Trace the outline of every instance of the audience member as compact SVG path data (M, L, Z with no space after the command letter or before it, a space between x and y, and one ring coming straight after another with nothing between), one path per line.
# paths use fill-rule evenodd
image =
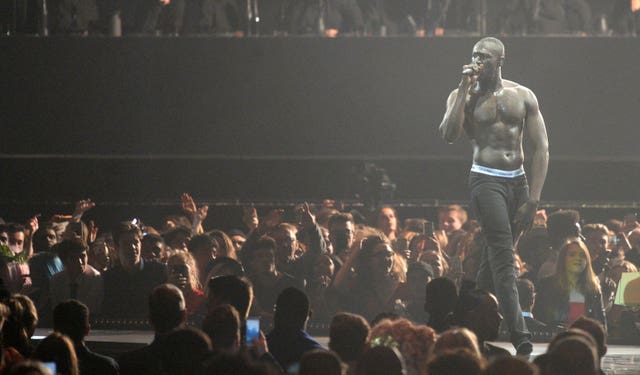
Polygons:
M547 231L550 245L552 250L547 258L540 267L537 276L537 281L555 274L556 266L559 250L565 243L567 239L581 236L580 215L577 210L558 210L547 217Z
M479 357L483 357L479 347L476 335L468 329L464 328L454 328L441 333L437 339L433 347L432 354L433 355L437 356L449 351L452 351L456 349L466 349L473 353Z
M57 236L53 228L50 224L46 224L38 228L34 233L32 237L32 241L35 255L41 252L51 252L54 245L58 243Z
M218 276L233 275L239 277L243 277L245 273L243 266L236 260L229 258L224 257L220 257L215 259L209 263L209 270L205 280L209 280Z
M375 227L381 231L386 237L390 241L394 241L396 240L400 230L398 226L398 220L396 211L393 207L389 206L383 206L376 212L375 221Z
M303 283L292 276L278 270L276 266L276 242L272 239L265 236L260 239L251 247L244 250L243 253L246 259L245 265L247 273L253 284L253 290L255 298L253 305L257 315L268 317L272 316L272 309L276 302L277 296L285 289L291 287L295 287L299 289L303 289Z
M204 361L202 374L213 375L245 374L258 375L283 375L282 370L274 367L269 364L262 361L257 361L253 359L245 353L237 353L235 354L222 351L214 353L208 360Z
M167 334L175 329L183 327L186 321L187 314L186 309L186 305L183 294L176 286L169 284L163 284L154 288L148 298L149 319L154 329L154 339L152 343L140 349L123 354L118 361L123 375L132 374L130 375L158 374L162 373L161 360L162 353L161 349L162 341Z
M465 209L458 205L449 205L438 209L438 217L439 229L444 231L448 236L453 232L462 229L465 224L466 224L468 215Z
M358 362L356 368L356 375L407 375L407 371L405 365L403 357L397 348L393 346L375 346L366 350Z
M44 362L54 362L56 366L56 370L57 374L74 375L80 375L78 361L72 341L66 336L55 331L43 339L38 345L34 351L32 358Z
M274 324L274 328L267 336L267 341L270 351L284 370L288 371L292 366L296 366L300 361L304 353L316 349L325 349L306 332L306 325L310 314L308 297L301 290L294 288L287 288L279 294L275 305Z
M556 272L553 276L540 281L538 287L537 302L533 309L536 317L547 324L554 325L568 326L580 316L584 315L597 320L606 326L604 307L598 279L595 275L591 266L591 261L588 250L582 241L576 238L569 240L560 249L558 257Z
M216 257L223 257L230 258L236 260L238 259L236 252L236 248L233 243L232 239L224 232L220 230L213 230L209 232L209 235L217 241L219 247L216 253Z
M596 375L599 371L597 351L593 342L583 337L573 335L559 340L552 346L550 344L548 362L543 372L544 374L563 375L572 375L576 374L587 375Z
M195 260L199 277L199 282L204 283L207 281L206 277L208 276L209 268L214 260L217 256L220 246L217 240L208 234L199 234L201 235L194 236L189 243L189 251Z
M344 368L337 354L331 351L316 349L307 352L302 356L298 373L300 375L341 375L345 374Z
M455 284L449 279L441 277L431 280L426 287L424 310L429 316L427 324L439 333L443 332L451 328L453 324L453 314L456 306L458 293Z
M146 260L151 260L160 261L163 259L166 245L162 236L155 234L148 233L143 236L141 246L142 258Z
M142 232L136 224L129 222L120 222L113 231L113 236L118 256L118 265L104 273L104 284L103 315L110 318L121 319L145 319L148 315L148 307L145 301L153 288L167 281L167 270L164 264L153 261L145 261L141 256L141 246Z
M55 247L64 267L62 271L54 275L51 280L49 293L52 306L56 306L61 302L68 299L75 299L85 304L90 310L96 314L100 314L104 292L104 282L101 274L95 269L87 264L87 253L88 247L84 241L78 238L65 240Z
M546 226L534 226L532 229L521 237L517 245L517 253L521 258L529 267L529 273L523 277L536 281L539 270L545 260L551 256L550 251L549 239Z
M89 317L89 308L78 300L68 300L56 305L53 311L53 327L55 331L67 336L72 341L78 361L80 374L90 374L100 375L119 374L119 367L114 359L92 352L85 344L84 338L88 335L90 330Z
M2 278L6 287L10 293L19 293L28 292L31 286L30 271L27 261L31 254L31 243L27 235L27 230L23 225L14 223L9 223L4 226L7 238L7 247L1 248L0 259L0 278Z
M335 315L331 321L329 335L329 349L337 353L340 358L350 369L349 373L354 373L358 361L365 351L368 337L370 332L370 326L364 317L354 314L342 312Z
M633 229L628 235L628 239L631 247L625 254L625 259L629 261L634 264L637 268L640 267L640 228Z
M176 252L167 260L167 266L169 275L168 279L168 283L175 285L182 291L186 302L186 306L190 317L198 315L203 315L203 309L200 309L205 298L199 279L198 272L194 258L190 253L184 252Z
M306 291L309 297L312 311L314 312L314 318L323 321L328 321L335 313L338 310L334 296L331 293L332 284L335 273L335 264L329 254L321 254L315 258L313 269L307 282Z
M38 316L34 305L27 296L20 295L13 295L3 303L9 308L9 313L2 327L2 343L5 348L12 348L25 358L30 356L33 350L32 344L30 340L34 333L38 322Z
M228 304L221 304L208 313L202 324L202 330L208 335L211 340L213 350L222 350L234 353L238 352L242 341L240 336L241 328L241 320L238 311L232 306Z
M538 375L539 372L536 366L528 362L525 358L519 357L500 357L490 362L483 372L482 375Z
M594 340L596 344L597 348L598 359L598 363L601 367L603 357L606 355L608 349L606 342L606 333L604 327L601 323L596 320L588 318L581 316L575 321L571 324L570 329L579 329L584 331L588 333Z
M179 225L169 230L163 234L163 237L166 245L170 250L177 251L188 251L188 245L192 239L192 231L189 226L185 226Z
M358 313L370 319L382 312L388 312L394 309L396 291L400 285L396 275L392 272L394 263L394 252L386 240L378 236L370 236L361 242L361 245L355 248L334 279L334 286L341 295L343 308ZM351 266L355 268L355 274L351 274Z
M112 264L111 264L113 252L111 247L109 246L107 242L101 241L96 241L89 246L88 257L88 264L97 270L102 273L110 269Z
M604 224L587 224L582 229L582 233L584 237L584 242L589 252L594 272L598 276L604 273L606 268L608 268L610 260L616 256L609 248L609 230Z
M369 346L388 345L393 345L398 348L404 359L408 375L416 375L423 374L432 348L436 340L436 332L431 328L424 325L416 325L406 319L393 320L383 320L371 329L369 340Z
M333 251L332 258L337 267L335 271L339 270L340 266L346 261L349 249L353 246L355 239L355 228L353 216L347 213L337 213L330 216L328 222L329 236Z
M245 279L231 275L226 276L219 276L208 281L208 296L207 303L208 311L211 312L217 307L223 304L229 304L235 308L238 312L242 323L246 320L249 315L253 300L253 289L250 283Z
M515 280L518 291L519 301L524 319L529 330L536 331L543 330L547 328L546 324L534 318L532 311L535 304L536 293L534 284L530 280L519 278Z
M52 309L50 295L49 297L50 283L51 279L54 275L63 270L63 265L58 256L52 252L46 251L41 251L36 253L29 259L28 264L30 271L30 275L32 282L32 286L28 293L28 295L34 302L44 325L50 323L50 313Z
M160 346L160 358L162 362L165 373L173 375L194 375L198 374L202 371L203 363L211 351L212 347L210 338L204 333L197 329L189 327L183 327L170 331L163 339Z
M405 307L405 311L408 318L417 323L425 323L431 317L426 312L426 295L425 291L429 282L433 279L433 271L432 267L424 262L419 261L410 263L407 272L407 280L405 285L406 295L402 297Z
M482 357L479 357L467 349L457 349L452 351L446 352L433 358L427 365L427 373L430 375L457 375L461 374L470 375L481 375L484 368L485 363Z
M246 241L246 237L245 233L238 229L232 229L227 232L227 233L230 238L235 249L236 254L240 252L241 251L243 246Z
M499 311L499 306L496 298L493 294L477 289L473 290L461 291L454 313L454 318L458 325L467 328L473 332L477 337L481 352L486 359L490 359L499 356L510 355L510 353L504 349L487 342L497 339L499 332L500 324L503 318Z

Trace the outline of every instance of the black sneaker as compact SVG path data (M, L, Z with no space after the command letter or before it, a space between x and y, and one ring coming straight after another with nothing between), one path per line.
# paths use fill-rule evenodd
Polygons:
M524 341L517 346L516 351L516 355L521 356L528 356L532 353L533 347L532 343L528 341Z

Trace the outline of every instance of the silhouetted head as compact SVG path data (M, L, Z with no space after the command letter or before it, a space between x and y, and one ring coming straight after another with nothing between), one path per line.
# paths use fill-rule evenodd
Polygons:
M170 284L163 284L153 289L149 297L149 315L150 321L154 328L156 333L165 333L183 325L187 316L185 299L181 290L175 286Z
M241 320L246 320L253 300L253 289L250 283L245 279L232 275L214 277L208 281L208 310L211 311L221 304L230 304L237 310L240 315Z
M366 341L370 331L370 327L365 318L359 315L348 313L338 313L331 320L329 336L329 348L337 353L344 362L350 362L358 360L366 348Z
M402 356L396 347L377 346L367 350L358 362L356 369L356 375L406 375L407 373Z
M277 329L303 329L309 316L310 310L309 300L306 294L297 288L290 287L285 289L278 295L275 308L274 321L274 327Z
M73 341L77 343L82 341L86 335L88 335L90 327L89 320L89 311L88 307L79 301L75 300L68 300L58 304L53 311L53 326L54 330L68 336Z

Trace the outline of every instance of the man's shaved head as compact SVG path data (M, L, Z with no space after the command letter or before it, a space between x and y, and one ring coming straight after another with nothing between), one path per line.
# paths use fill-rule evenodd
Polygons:
M476 47L482 45L498 54L498 56L504 59L505 55L505 49L504 45L499 39L492 37L487 37L482 39L476 43Z

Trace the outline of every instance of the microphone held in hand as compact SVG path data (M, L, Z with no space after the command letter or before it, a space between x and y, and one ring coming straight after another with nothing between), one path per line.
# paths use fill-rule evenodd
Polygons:
M462 72L463 75L472 76L477 74L478 73L477 70L471 67L466 67Z
M463 70L462 73L462 74L467 76L471 76L478 75L480 67L478 64L473 63L469 65L466 65Z

